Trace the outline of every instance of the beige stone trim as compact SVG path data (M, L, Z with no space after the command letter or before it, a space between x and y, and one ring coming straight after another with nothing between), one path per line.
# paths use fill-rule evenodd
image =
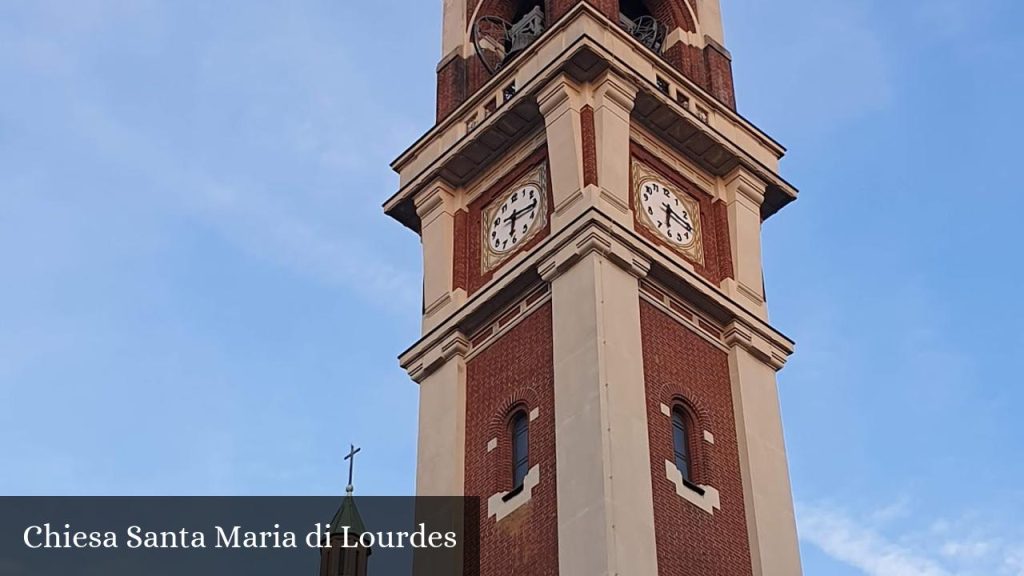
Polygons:
M705 491L703 495L685 485L681 473L672 461L665 460L666 477L675 485L677 495L681 497L709 514L713 515L715 509L721 509L720 496L718 490L710 486L702 485L698 486Z
M493 315L489 328L493 331L489 336L475 344L466 356L468 362L506 334L531 315L539 308L551 301L550 293L546 293L530 304L525 304L527 297L511 307L502 310ZM493 324L516 308L520 308L520 313L513 319L503 326L498 327Z
M678 174L692 183L699 189L715 199L721 199L722 195L718 185L718 179L709 177L706 173L684 157L676 152L671 151L668 147L641 125L633 124L631 128L631 138L648 152Z
M461 333L457 332L448 335L440 344L429 349L412 364L405 366L410 377L416 382L421 383L434 372L450 360L457 357L464 358L470 349L469 340Z
M726 345L731 348L738 347L744 349L755 358L769 366L776 371L781 370L788 358L793 352L792 348L782 347L766 338L751 326L739 320L735 320L726 327L723 333L723 339Z
M423 288L423 299L425 306L422 327L424 334L438 324L450 310L464 302L465 292L457 293L453 291L454 241L454 218L458 196L457 191L442 181L438 181L415 199L415 206L421 221L421 236L424 267Z
M629 574L633 576L657 576L657 569L646 399L643 387L643 364L639 313L638 276L646 272L646 265L610 235L590 227L540 266L545 279L552 282L555 377L555 405L559 555L560 574Z
M703 434L703 437L706 442L713 445L715 441L713 434L709 431L705 430Z
M493 438L488 442L487 447L487 452L489 453L495 450L498 446L498 440L497 438Z
M679 43L703 49L705 45L705 35L698 32L690 32L681 28L677 28L667 34L664 44L664 50L668 50L676 44Z
M539 416L540 412L539 407L538 408L534 408L530 413L529 415L529 419L531 422L536 420Z
M439 361L428 374L421 374L420 385L419 428L417 458L416 493L420 496L443 496L462 495L464 491L465 463L466 367L464 358L455 353L445 361Z
M712 40L721 45L725 45L725 40L722 22L722 18L719 0L698 0L698 19L701 24L701 28L706 35Z
M739 167L725 181L730 240L735 277L735 281L723 281L723 287L735 299L745 304L751 312L763 318L767 317L763 285L761 238L761 206L764 201L765 183L749 171Z
M670 407L663 403L661 404L660 405L660 409L663 415L664 415L671 418L671 411Z
M528 472L524 480L523 486L520 492L506 501L505 499L510 492L500 492L491 496L487 501L488 511L488 516L494 518L496 522L501 520L531 500L533 489L540 483L540 465L534 465Z
M597 169L600 197L609 209L607 213L625 225L632 223L629 199L630 170L629 157L631 115L638 91L637 83L610 69L593 82L593 103Z
M698 323L694 321L694 317L687 317L682 315L676 310L668 305L664 302L645 292L641 292L640 298L650 303L655 306L661 311L690 331L722 351L728 351L728 347L722 339L716 337L701 327Z
M468 144L466 120L483 106L483 102L497 99L504 87L514 80L520 90L513 101L485 120L476 133L481 135L485 127L496 123L513 108L512 104L525 98L536 97L538 91L566 68L570 68L573 57L585 46L602 56L623 77L640 79L642 83L653 85L658 76L681 88L694 103L709 111L712 117L710 127L715 138L720 137L739 150L744 158L767 169L777 183L785 189L791 189L785 182L775 178L778 160L785 152L781 146L666 63L652 60L638 42L605 18L587 3L580 3L510 66L502 71L449 117L430 130L427 135L399 157L392 165L400 174L401 191L386 203L386 210L392 210L402 198L408 196L425 184L423 180L448 158L454 157Z
M650 263L637 253L633 251L625 244L618 241L601 229L594 227L586 230L571 243L565 246L548 259L540 263L538 267L538 272L544 281L552 282L581 259L592 253L599 254L626 271L635 278L642 278L646 276L650 268Z
M611 262L630 271L633 276L644 277L655 262L664 273L687 284L701 294L702 308L716 317L730 317L742 323L748 331L768 341L785 356L792 352L793 342L769 325L766 320L751 313L725 291L681 264L681 258L674 257L596 211L589 211L585 216L545 239L534 249L512 259L493 282L478 292L400 356L401 365L414 377L423 369L424 359L436 354L434 350L445 345L453 335L463 335L464 326L496 297L524 275L538 273L549 282L556 278L586 251L595 251L607 254Z
M443 0L443 18L442 31L441 54L445 55L455 51L461 56L468 37L468 31L464 25L467 8L466 0Z
M777 367L754 354L763 347L744 342L742 337L729 337L733 345L729 354L729 362L741 474L754 576L799 575L801 571L798 540L775 375Z
M519 166L531 156L542 146L546 144L545 130L538 129L536 132L505 154L502 159L476 176L466 187L462 206L467 207L485 193L490 192L500 179Z
M585 99L581 89L566 73L556 77L541 90L537 98L538 105L545 122L553 192L552 229L557 229L566 218L568 211L581 197L584 184L582 138L582 125L580 111Z

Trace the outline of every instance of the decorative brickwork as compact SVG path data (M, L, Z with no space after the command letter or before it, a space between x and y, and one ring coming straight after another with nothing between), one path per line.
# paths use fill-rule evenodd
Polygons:
M708 89L707 74L705 62L701 49L679 42L666 49L664 56L671 66L682 72L685 76L704 89Z
M719 47L710 43L704 50L708 80L707 90L716 98L735 111L736 105L731 60L727 53Z
M598 176L596 142L594 113L593 109L589 104L582 107L580 115L581 121L582 144L583 158L584 184L585 186L598 184Z
M548 303L542 305L482 351L467 363L465 493L469 496L480 496L484 502L494 494L511 489L510 439L505 424L512 411L521 408L530 413L537 409L536 418L530 422L529 437L530 466L540 466L540 483L533 490L531 500L498 522L489 516L484 505L480 519L480 576L505 576L515 574L534 576L556 576L558 572L558 542L555 450L552 306ZM497 448L489 451L488 445L493 438L498 438Z
M694 20L689 10L685 4L685 0L646 0L645 4L653 16L670 30L681 28L689 32L695 32L696 28Z
M468 212L465 210L459 210L454 214L453 231L453 255L454 259L453 266L453 287L456 289L468 289L468 261L467 257L468 249Z
M729 232L727 218L723 219L721 214L724 209L724 202L715 200L712 196L666 165L640 145L634 142L630 148L633 156L668 180L680 189L698 201L700 205L700 219L703 224L703 237L704 263L691 262L697 272L716 284L733 275L731 254L728 248L728 236ZM638 216L634 211L634 218L638 232L649 240L678 254L675 248L639 224ZM630 205L635 207L635 190L630 189ZM722 236L726 237L723 244Z
M437 121L439 122L449 115L464 102L467 96L466 69L466 60L456 54L452 56L439 67L437 75Z
M547 147L542 146L519 165L504 176L495 184L471 203L468 212L465 240L461 240L457 235L455 240L457 248L460 242L465 242L466 248L462 256L465 264L456 264L455 269L465 265L466 272L466 289L471 294L487 284L502 267L503 263L497 265L486 272L482 271L481 263L482 239L482 214L484 209L525 174L543 162L547 162ZM531 249L548 236L550 229L549 213L537 216L543 218L542 229L519 249L508 254L505 261L517 254ZM550 180L547 184L548 208L553 205ZM456 252L455 257L459 259L460 253Z
M618 22L618 0L547 0L547 11L549 15L549 23L554 23L568 12L576 5L585 2L595 7L603 14L614 22Z
M641 299L641 323L649 431L657 554L660 576L748 576L752 574L727 355L646 300ZM673 461L671 419L662 412L662 405L670 406L681 400L686 401L701 430L694 432L691 446L698 445L696 483L714 487L720 493L721 507L711 514L679 496L673 483L666 478L665 461ZM714 445L702 439L704 429L712 433Z
M723 278L735 278L735 273L733 263L728 218L728 209L726 203L718 201L713 203L714 210L716 218L716 228L718 231L718 247L720 274Z

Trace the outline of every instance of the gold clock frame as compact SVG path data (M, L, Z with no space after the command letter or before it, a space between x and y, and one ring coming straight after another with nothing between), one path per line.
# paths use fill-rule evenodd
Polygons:
M663 244L671 248L693 262L704 265L704 253L700 203L674 183L672 179L649 167L638 160L632 159L632 183L636 221L650 232ZM664 238L653 224L643 207L641 199L642 185L650 181L655 181L666 188L682 202L688 211L694 224L694 240L689 246L681 246Z
M486 273L494 269L511 256L517 253L520 249L514 249L507 252L497 252L491 248L489 240L489 225L498 209L513 193L526 186L533 185L538 189L540 198L538 202L538 219L534 226L522 240L520 247L524 246L545 228L548 223L548 170L546 162L541 162L538 166L532 169L510 186L490 203L482 212L480 236L481 248L481 273Z

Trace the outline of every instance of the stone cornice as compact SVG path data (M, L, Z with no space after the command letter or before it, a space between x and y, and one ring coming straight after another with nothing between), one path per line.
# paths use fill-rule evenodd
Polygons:
M427 377L450 360L457 357L464 357L470 351L470 342L464 334L458 331L449 334L435 346L423 350L417 354L407 354L400 357L402 367L406 369L411 379L418 383L422 383Z
M537 270L543 280L550 283L581 259L592 253L603 256L637 278L645 278L650 269L650 262L632 250L625 244L598 226L591 225L581 231L573 241L538 265Z
M656 102L659 110L656 114L672 113L713 140L714 158L726 157L749 166L762 177L771 181L772 199L769 214L796 195L796 190L777 174L777 161L785 152L784 148L744 118L718 102L684 75L664 62L653 61L641 54L643 47L587 3L580 3L561 19L513 63L493 78L447 119L434 127L391 165L400 173L400 188L384 205L385 211L417 232L421 223L409 200L439 176L456 186L462 186L499 156L493 146L511 145L507 140L527 130L544 117L538 112L539 91L560 74L571 74L577 82L600 80L591 76L613 70L646 95L646 114ZM659 91L655 83L656 78L665 78L695 103L712 112L709 118L702 120ZM486 113L485 104L501 100L503 87L514 81L518 88L516 94L491 113ZM609 98L620 99L618 94L608 94Z
M730 174L724 178L726 188L730 196L730 202L738 198L737 193L754 204L759 209L764 202L767 185L763 180L742 166L739 166Z
M781 370L794 349L791 343L770 340L761 335L753 326L741 319L737 319L727 325L723 333L723 339L727 346L744 348L756 358L772 367L776 371Z
M749 345L778 370L793 349L793 342L741 304L733 300L720 288L701 276L679 258L672 258L638 234L616 222L596 209L589 210L535 247L529 255L511 264L485 288L480 290L400 356L400 363L417 383L454 355L465 356L471 346L466 336L477 327L470 325L488 306L510 290L515 290L518 282L527 276L537 275L549 283L585 256L596 252L639 279L646 277L656 262L660 269L699 294L701 302L692 303L718 318L728 318L723 323L731 331L729 345Z

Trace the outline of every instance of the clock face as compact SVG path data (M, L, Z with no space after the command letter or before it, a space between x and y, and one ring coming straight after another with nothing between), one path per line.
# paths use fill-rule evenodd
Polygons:
M684 200L670 187L655 179L648 179L641 182L638 188L639 204L651 228L667 241L682 248L692 247L698 239L698 226L696 222L699 216L693 213L694 209L693 203Z
M490 214L486 234L486 240L491 251L497 254L505 254L518 248L540 227L542 208L542 190L536 185L531 183L516 187Z

